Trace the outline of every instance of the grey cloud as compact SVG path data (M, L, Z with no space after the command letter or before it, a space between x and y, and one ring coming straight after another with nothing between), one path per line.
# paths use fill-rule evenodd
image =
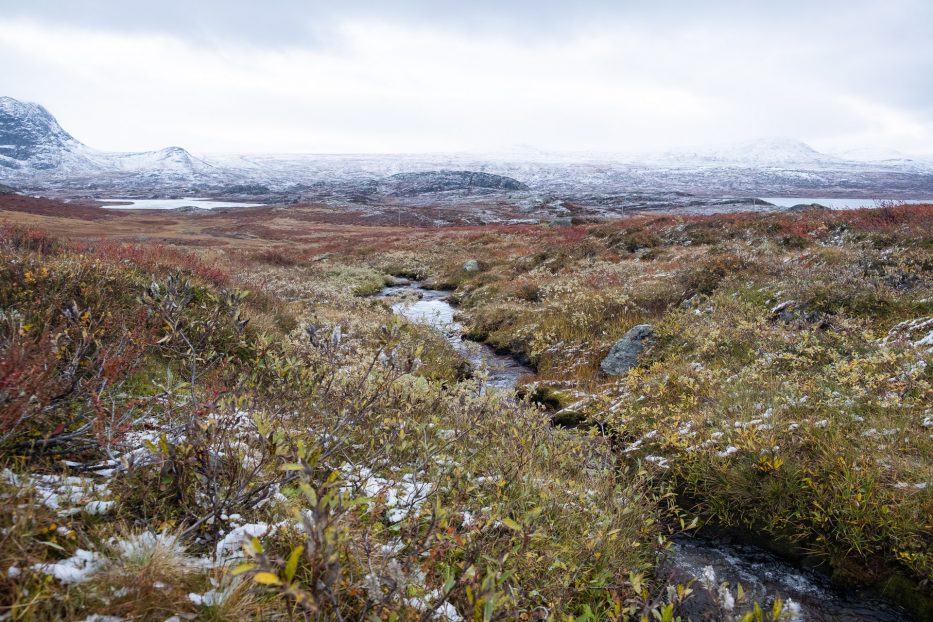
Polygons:
M933 3L929 0L706 0L469 0L160 0L0 0L0 22L26 18L41 28L66 26L105 33L156 34L179 40L223 59L236 47L271 51L324 50L324 56L342 56L341 25L352 24L399 26L402 33L423 29L443 36L430 38L444 46L449 31L454 48L465 40L481 50L487 42L502 43L520 59L554 58L564 44L584 48L588 38L637 42L638 48L618 46L625 51L587 60L594 93L617 77L620 84L670 87L739 112L717 121L725 126L755 123L769 129L776 122L798 126L801 134L840 134L866 120L837 102L853 97L899 110L926 124L933 118L933 46L929 42L929 24L933 23ZM4 76L9 84L29 92L51 92L41 62L27 72L24 58ZM486 59L488 74L522 78L511 58ZM423 87L430 95L433 75L429 72L410 82L414 91ZM583 131L580 120L572 118L564 129L568 141ZM392 103L380 101L372 116L385 119ZM464 84L464 89L482 88L484 74L478 74L478 84ZM489 99L509 100L508 93L490 93ZM424 125L403 119L399 123L409 129ZM586 94L573 106L585 111ZM352 50L345 59L349 67L353 64ZM355 118L347 127L361 126ZM432 50L441 58L445 49Z
M344 2L313 0L163 0L159 1L81 0L0 0L3 15L106 30L116 29L135 32L161 32L198 40L230 39L271 46L315 44L335 24L343 20L365 19L430 26L532 39L559 36L596 23L628 23L657 29L662 38L665 31L693 22L742 26L745 22L774 25L829 16L858 15L869 2L831 0L819 3L788 0L781 2L743 2L739 0L700 2L681 0L654 2L647 0L510 0L434 0L349 0ZM896 5L923 5L915 0L892 0L887 7L897 13Z

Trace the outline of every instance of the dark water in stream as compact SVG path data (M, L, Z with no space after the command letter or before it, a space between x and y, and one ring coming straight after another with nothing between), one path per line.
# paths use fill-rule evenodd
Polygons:
M674 540L667 563L670 568L698 579L714 575L716 585L727 581L734 596L736 584L741 584L746 594L747 603L757 601L769 610L773 596L780 596L785 603L786 619L796 622L902 622L912 620L903 610L871 594L855 591L841 591L833 587L825 576L796 567L755 546L731 544L712 539L679 537ZM534 374L532 369L517 362L513 357L496 353L488 346L463 339L463 326L455 320L455 310L447 300L447 292L423 289L418 282L410 285L387 287L378 296L392 299L392 310L410 321L431 326L440 332L476 369L485 368L488 374L486 386L501 390L510 390L515 387L520 376ZM717 620L702 613L693 620Z

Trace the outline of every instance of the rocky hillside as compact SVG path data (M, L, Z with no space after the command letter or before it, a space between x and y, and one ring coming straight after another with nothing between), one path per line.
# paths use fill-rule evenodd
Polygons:
M56 180L71 179L105 179L114 177L140 181L176 183L198 180L209 174L213 167L179 147L170 147L156 151L123 153L104 152L93 149L76 139L62 127L51 113L40 105L21 101L8 97L0 97L0 180L46 183Z
M519 191L526 191L530 188L525 184L511 177L480 172L468 171L441 170L423 172L401 173L389 177L386 181L391 188L393 194L404 196L453 191L494 190Z

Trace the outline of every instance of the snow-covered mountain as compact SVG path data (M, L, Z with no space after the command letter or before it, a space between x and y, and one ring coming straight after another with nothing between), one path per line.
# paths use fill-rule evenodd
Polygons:
M214 167L179 147L171 147L156 151L129 153L102 152L87 146L69 134L45 108L38 104L19 101L10 97L0 97L0 180L12 182L35 182L44 180L87 179L114 176L134 176L171 182L194 181L213 172Z
M9 97L0 97L0 162L5 178L42 173L91 171L99 173L99 168L88 156L90 150L64 130L47 110L38 104L22 102Z
M699 148L644 155L587 152L559 153L523 146L487 154L472 152L413 154L271 154L194 156L180 147L137 153L110 153L92 149L69 134L43 106L0 96L0 183L35 192L54 191L71 196L169 196L195 192L208 196L257 195L257 187L266 190L264 201L326 201L346 205L402 199L430 202L432 195L450 202L492 193L507 201L612 201L626 193L684 193L709 197L796 196L918 198L933 196L933 163L904 157L874 158L864 154L825 154L797 140L783 138L758 140L713 148ZM511 186L489 181L509 177Z
M892 149L858 148L844 151L836 154L839 158L854 162L876 164L908 171L928 171L933 170L933 155L923 156L911 156Z
M758 168L849 168L854 162L842 158L820 152L803 142L786 138L767 138L716 147L707 147L690 150L681 150L662 154L655 163L677 166L730 166Z

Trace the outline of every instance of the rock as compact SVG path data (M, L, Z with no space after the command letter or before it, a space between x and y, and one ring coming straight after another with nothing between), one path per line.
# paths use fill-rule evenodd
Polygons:
M809 204L797 204L785 210L789 212L796 213L803 212L811 210L826 211L830 211L830 208L817 203L813 203Z
M530 188L524 183L509 177L481 172L456 170L430 171L399 173L386 178L385 183L390 193L399 196L415 196L423 194L457 191L471 192L476 191L526 191Z
M771 314L775 319L785 323L800 322L811 324L821 321L822 317L820 313L809 309L806 304L795 300L788 300L779 304L771 309Z
M462 267L463 271L470 273L480 272L481 267L478 261L474 259L470 259L464 263Z
M553 227L563 227L572 225L572 217L558 217L551 220L548 224L548 226Z
M653 335L653 328L649 323L635 326L614 344L607 355L600 364L600 368L603 373L609 375L620 375L626 373L636 366L638 357L645 348L645 341L651 339Z
M271 192L270 187L260 184L234 184L224 189L224 194L243 195L261 195L270 194Z
M781 321L788 322L792 321L796 316L795 312L798 304L797 301L792 300L788 300L777 305L771 309L771 314Z
M411 285L411 280L404 278L393 276L388 276L387 281L389 286L398 287Z
M664 570L669 585L691 585L691 595L678 603L675 610L681 619L693 622L715 622L726 619L738 619L728 615L730 611L725 611L720 607L718 595L698 577L694 575L699 573L689 571L684 568L675 566L669 567L665 566Z

